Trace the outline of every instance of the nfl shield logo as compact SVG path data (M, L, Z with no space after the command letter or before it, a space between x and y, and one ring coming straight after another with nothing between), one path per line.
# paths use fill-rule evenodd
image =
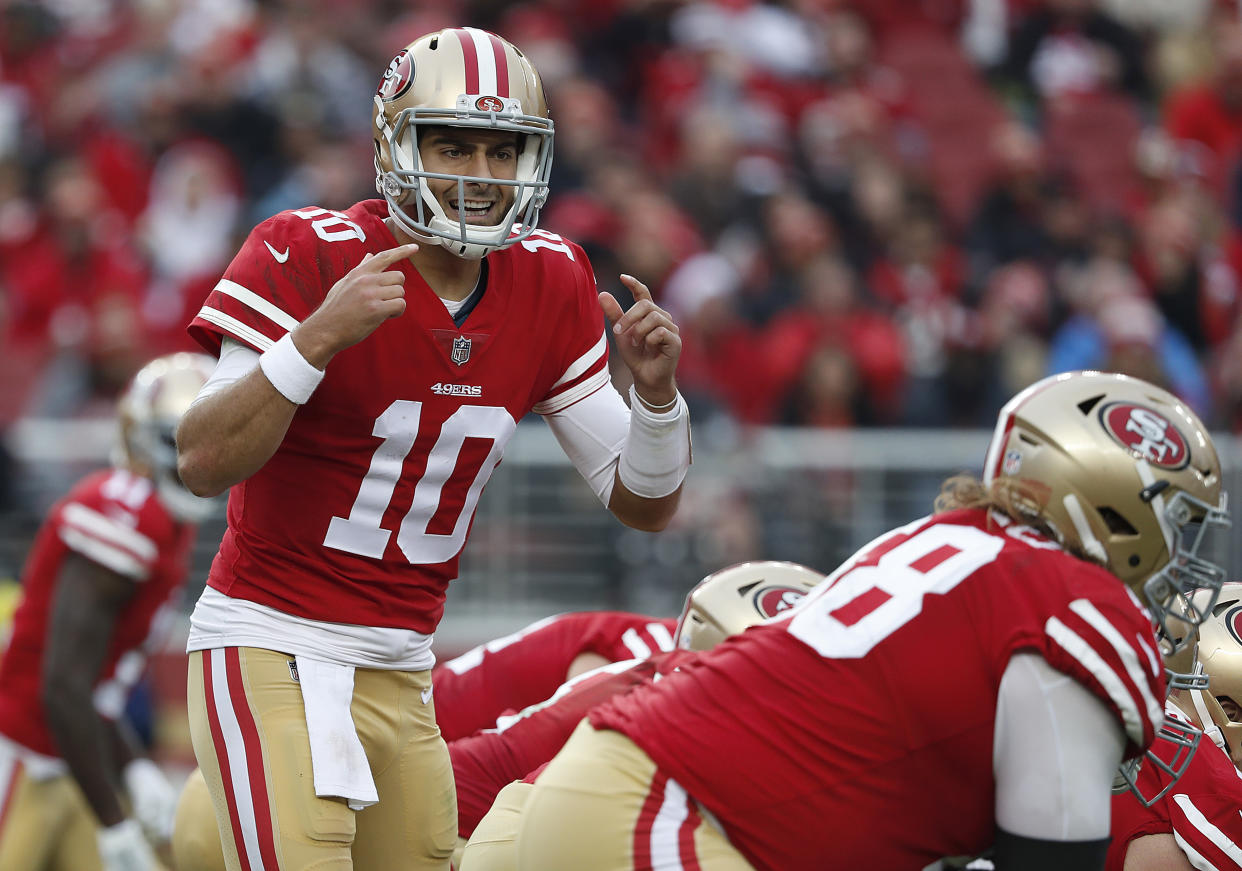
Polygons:
M455 364L460 365L464 364L470 357L472 341L469 337L459 336L452 341L451 359Z

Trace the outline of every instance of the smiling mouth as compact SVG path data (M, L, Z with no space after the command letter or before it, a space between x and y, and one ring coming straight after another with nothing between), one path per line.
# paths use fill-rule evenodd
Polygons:
M487 223L485 220L491 213L496 204L495 200L488 200L467 198L460 202L461 208L459 208L459 200L448 200L445 204L449 215L455 219L459 216L463 218L467 224Z

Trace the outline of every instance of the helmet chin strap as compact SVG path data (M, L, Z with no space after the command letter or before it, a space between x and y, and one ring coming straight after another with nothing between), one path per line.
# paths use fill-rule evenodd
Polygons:
M406 213L405 207L398 202L392 190L401 191L398 186L385 184L377 177L377 185L388 204L390 217L409 235L418 242L443 247L455 256L469 260L480 260L490 252L507 246L508 242L485 242L465 241L453 235L453 231L461 232L459 226L449 221L443 209L423 184L415 195L422 197L422 203L431 216L425 223L426 228L441 231L437 233L429 233L417 228ZM484 231L490 230L498 234L508 221L508 216L516 207L516 201L506 213L506 220L489 227L469 227Z

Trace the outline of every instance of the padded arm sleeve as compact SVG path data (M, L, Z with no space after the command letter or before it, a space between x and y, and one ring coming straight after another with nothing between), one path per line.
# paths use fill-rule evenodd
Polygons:
M996 820L998 828L1021 838L1061 842L1087 842L1105 838L1109 835L1111 786L1124 751L1125 735L1117 718L1102 701L1075 680L1051 667L1039 654L1027 652L1012 655L999 687L994 739L994 773L996 781ZM1070 866L1037 866L1058 868L1064 871Z
M614 483L618 461L629 432L630 411L619 393L607 384L562 410L543 415L565 453L604 505L608 505Z
M260 353L228 336L222 339L221 353L216 366L207 382L203 386L194 401L196 403L234 383L247 375L259 365Z

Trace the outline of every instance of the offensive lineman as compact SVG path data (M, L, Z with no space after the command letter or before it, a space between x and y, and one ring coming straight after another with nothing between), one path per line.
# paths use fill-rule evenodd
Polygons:
M487 642L437 666L433 672L437 722L445 740L451 742L493 725L503 712L519 710L548 698L566 681L578 675L613 662L647 658L652 654L673 649L677 621L628 612L587 611L555 615L538 621L514 633Z
M1207 686L1178 688L1166 702L1172 714L1203 730L1205 738L1173 788L1147 807L1129 792L1113 797L1111 839L1106 871L1186 871L1209 868L1219 871L1242 871L1242 780L1235 765L1242 760L1242 711L1236 699L1242 698L1242 583L1223 583L1218 601L1201 624L1191 645L1180 656L1194 659L1194 674L1207 680ZM1170 778L1158 765L1144 765L1136 780L1147 798L1156 797L1169 783ZM1171 660L1166 664L1175 671L1188 671L1180 661Z
M659 682L595 709L535 783L518 836L519 867L553 871L699 867L703 869L922 868L946 857L977 855L990 846L1004 871L1102 869L1108 842L1111 788L1121 760L1143 753L1164 721L1165 682L1150 619L1128 588L1140 591L1163 623L1196 587L1220 587L1221 572L1198 553L1203 537L1188 532L1227 523L1218 457L1201 422L1175 396L1120 374L1070 373L1041 380L1002 408L981 481L960 477L946 482L936 514L891 531L857 553L787 615L731 639Z
M430 678L432 637L480 495L519 419L531 410L543 416L573 462L614 516L637 529L659 530L672 518L690 458L688 412L673 379L681 347L677 327L634 277L621 277L637 301L626 313L609 293L599 294L582 248L533 226L547 195L553 132L538 74L520 50L491 33L462 27L425 35L398 53L383 77L372 105L379 200L363 201L342 212L313 207L282 213L255 227L189 329L221 362L179 433L181 476L192 490L208 496L231 486L227 532L191 621L190 708L194 750L211 792L229 867L443 868L455 843L456 815L451 767L436 725ZM605 315L633 380L630 410L609 384Z

